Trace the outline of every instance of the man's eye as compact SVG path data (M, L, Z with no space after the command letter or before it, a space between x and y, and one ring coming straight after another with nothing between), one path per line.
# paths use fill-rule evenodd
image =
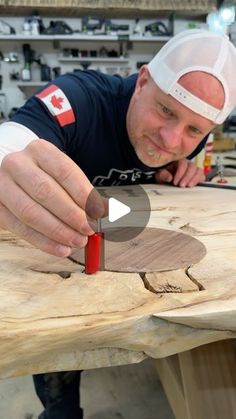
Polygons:
M172 115L172 111L170 109L163 105L161 105L161 108L162 112L168 115Z
M202 132L197 128L193 126L191 126L189 127L192 132L197 135L202 135Z

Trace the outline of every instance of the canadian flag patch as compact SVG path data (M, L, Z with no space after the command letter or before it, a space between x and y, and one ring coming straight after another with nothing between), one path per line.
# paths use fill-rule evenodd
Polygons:
M55 118L58 122L60 126L64 126L75 122L75 117L69 101L63 91L56 85L53 84L48 87L43 90L43 91L36 95L47 107L50 112Z

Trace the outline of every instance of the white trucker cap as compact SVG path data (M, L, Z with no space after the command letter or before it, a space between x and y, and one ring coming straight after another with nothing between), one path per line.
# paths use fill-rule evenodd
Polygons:
M148 68L151 76L160 89L169 94L190 109L217 124L221 124L231 112L236 105L236 49L226 35L222 35L204 30L188 30L180 33L167 42L163 47L148 64ZM223 108L220 110L210 105L188 91L178 83L180 77L192 71L199 71L208 73L214 76L220 81L224 88L225 100Z

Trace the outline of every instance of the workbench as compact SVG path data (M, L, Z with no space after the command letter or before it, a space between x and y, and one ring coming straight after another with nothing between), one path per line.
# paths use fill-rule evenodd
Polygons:
M103 271L89 276L84 274L84 266L78 263L75 256L70 259L51 256L33 248L24 241L5 231L0 231L0 378L54 371L95 368L141 362L148 357L152 358L177 419L236 419L236 374L234 342L236 333L236 191L201 187L189 189L162 185L145 185L151 203L151 214L148 227L156 230L156 244L161 237L158 232L177 233L199 242L205 251L199 257L199 261L195 262L180 258L182 265L177 270L173 267L161 271L147 272L121 272ZM174 258L177 247L181 250L180 242L173 242L170 259ZM115 187L114 196L122 200L122 191ZM141 239L137 245L141 256L144 252ZM137 209L141 213L146 210L139 201Z

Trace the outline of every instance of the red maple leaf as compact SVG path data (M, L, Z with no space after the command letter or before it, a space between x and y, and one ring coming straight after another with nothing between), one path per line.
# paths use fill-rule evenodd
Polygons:
M51 103L53 106L54 107L60 110L61 109L63 108L62 103L64 100L64 98L59 96L58 97L55 95L54 94L51 98Z

